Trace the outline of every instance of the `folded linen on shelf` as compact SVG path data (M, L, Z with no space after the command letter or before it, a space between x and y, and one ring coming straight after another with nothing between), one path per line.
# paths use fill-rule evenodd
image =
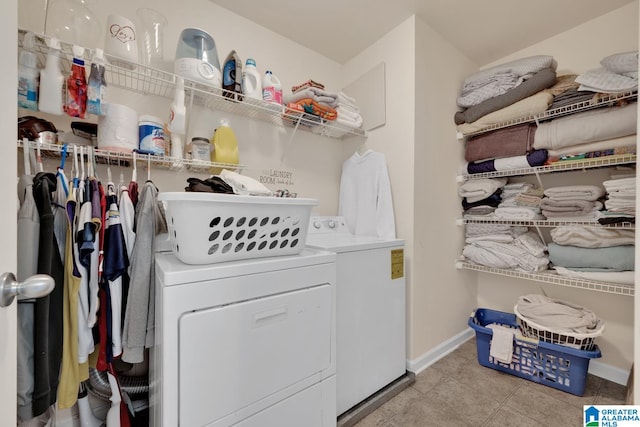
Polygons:
M457 126L457 131L464 135L468 135L473 133L482 131L492 126L519 119L529 117L534 117L545 112L551 104L553 100L553 95L545 91L541 91L531 96L523 99L511 105L483 116L474 122L470 123L464 123Z
M540 214L540 209L536 208L518 207L509 207L511 206L503 207L498 206L494 213L495 218L501 220L544 220L545 218Z
M553 85L556 81L556 73L554 68L546 68L537 72L517 86L500 95L488 99L455 114L454 120L457 125L464 123L471 123L488 114L501 109L530 96Z
M501 189L497 190L487 198L474 202L468 202L466 198L463 198L461 203L464 210L467 210L474 207L481 206L489 206L496 207L500 204L501 200Z
M540 208L544 216L549 219L560 220L557 218L576 217L585 216L601 210L603 206L602 202L598 201L580 200L557 200L545 197L541 201Z
M548 156L547 150L535 150L525 155L499 158L483 161L466 163L463 167L463 173L473 174L500 171L505 171L544 165L547 160Z
M614 283L626 285L635 286L635 271L586 271L574 270L559 266L554 267L554 268L558 275L565 277L584 279L602 282Z
M483 178L485 179L468 180L459 186L458 193L461 197L466 198L467 202L470 203L476 202L487 198L507 183L507 178Z
M521 245L516 244L517 239L512 243L504 243L488 241L478 241L464 246L463 253L464 257L474 263L490 267L509 269L514 269L519 271L534 272L547 270L549 261L547 256L536 256L531 253Z
M598 248L625 245L635 245L635 231L628 229L594 227L590 227L577 225L566 225L553 228L550 233L553 242L560 245L566 245L587 248Z
M636 134L637 102L625 106L604 108L577 113L559 118L546 122L540 123L535 133L533 148L540 149L556 150L565 147L622 137Z
M572 156L587 153L595 153L610 150L614 150L614 154L635 154L636 150L636 134L600 141L599 141L568 146L552 150L548 150L548 157L552 159L564 156Z
M337 117L337 113L335 109L326 105L321 104L310 98L304 98L294 102L287 103L285 111L288 114L296 115L301 113L310 114L326 120L335 120Z
M560 186L548 188L544 190L544 195L548 198L553 199L553 201L574 200L596 201L605 195L605 191L602 187L595 185L570 185L568 186Z
M513 352L513 342L515 329L505 326L493 323L487 325L487 328L492 329L492 336L490 344L490 356L499 362L509 364L512 362Z
M469 138L466 143L465 150L465 160L468 162L481 161L498 158L520 156L525 155L531 152L535 135L536 123L526 123L497 130Z
M476 105L485 100L503 94L508 90L519 85L529 76L545 68L556 68L557 64L551 55L536 55L512 61L482 70L474 73L465 79L457 103L459 107L468 107Z
M573 269L584 268L607 269L607 271L627 271L634 270L635 245L624 245L601 248L583 248L575 246L559 245L552 242L547 245L549 260L554 265Z
M587 333L597 330L602 326L602 322L593 311L589 309L571 302L551 298L544 295L531 294L520 297L516 305L517 311L523 319L529 320L554 332Z
M508 224L477 223L469 223L465 229L465 233L466 237L505 234L511 236L515 236L523 234L528 231L528 227L518 226L512 226Z
M319 83L314 81L311 79L308 80L298 85L292 86L291 90L294 94L295 93L301 90L311 87L315 87L320 89L324 89L325 88L324 84Z

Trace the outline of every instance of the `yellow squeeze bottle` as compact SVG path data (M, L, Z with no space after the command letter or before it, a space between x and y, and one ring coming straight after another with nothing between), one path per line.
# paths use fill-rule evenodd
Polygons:
M235 165L239 164L239 158L237 140L234 132L230 126L227 119L221 119L220 126L215 131L211 142L212 146L211 161L217 163L223 163ZM212 167L210 171L213 175L218 175L223 168L219 167Z

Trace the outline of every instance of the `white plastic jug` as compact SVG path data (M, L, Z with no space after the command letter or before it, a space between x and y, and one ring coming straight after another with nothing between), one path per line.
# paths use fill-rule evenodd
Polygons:
M251 58L248 58L244 69L242 73L243 83L243 92L245 97L259 100L263 100L263 93L262 84L259 72L257 69L255 60Z
M267 70L264 77L263 82L263 99L264 101L277 104L282 105L282 86L280 81L277 77L272 74L273 71Z

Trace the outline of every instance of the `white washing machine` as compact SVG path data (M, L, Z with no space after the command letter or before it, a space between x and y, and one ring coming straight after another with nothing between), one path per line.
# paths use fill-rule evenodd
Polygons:
M335 304L336 254L306 248L298 255L263 258L206 265L185 265L170 252L156 253L156 342L151 351L150 392L151 426L244 426L267 427L336 426L335 339Z
M404 262L404 241L400 239L384 240L374 237L351 235L343 217L311 216L306 244L310 247L335 252L337 269L336 296L337 370L337 414L342 414L406 374L406 312Z

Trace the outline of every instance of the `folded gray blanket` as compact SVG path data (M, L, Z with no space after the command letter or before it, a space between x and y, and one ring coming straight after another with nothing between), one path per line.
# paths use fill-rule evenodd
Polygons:
M589 333L598 330L603 326L602 322L593 311L579 305L569 302L550 298L546 296L533 294L519 297L516 307L517 311L523 319L531 321L553 332L562 333Z
M459 111L454 115L454 120L457 125L464 123L472 123L487 114L499 110L551 86L556 82L556 74L555 69L550 67L539 71L519 85L509 90L503 94L488 99L463 111Z
M549 261L555 265L570 268L605 268L609 271L629 271L634 269L635 245L626 245L603 248L582 248L574 246L569 246L559 245L555 243L548 243L547 248L549 255Z

